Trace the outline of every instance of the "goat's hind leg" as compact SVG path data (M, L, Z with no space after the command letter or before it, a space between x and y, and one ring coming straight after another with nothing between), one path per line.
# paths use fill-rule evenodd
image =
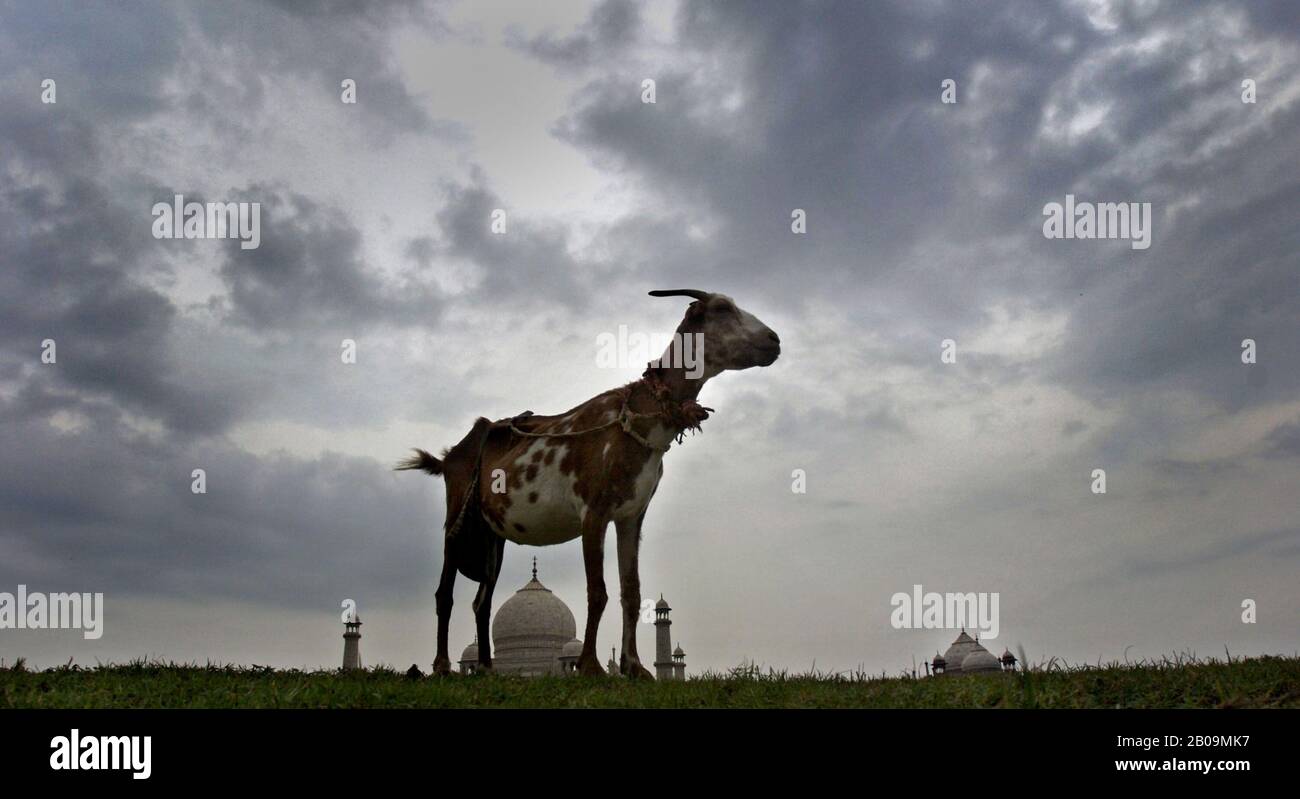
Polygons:
M495 542L490 548L484 576L473 604L476 623L480 671L492 671L492 664L490 634L490 623L493 592L500 573L505 545L505 538L495 537Z
M451 670L451 663L448 653L448 631L453 603L453 592L457 570L451 546L446 546L444 552L444 561L439 585L435 595L437 614L437 652L433 665L433 672L437 675L448 675Z

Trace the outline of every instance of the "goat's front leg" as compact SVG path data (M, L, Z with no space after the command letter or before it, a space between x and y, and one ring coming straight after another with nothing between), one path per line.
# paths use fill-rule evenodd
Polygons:
M587 579L588 611L583 646L577 665L579 673L585 675L604 675L605 671L599 662L596 652L596 641L600 619L607 601L607 596L603 573L603 545L608 519L594 520L590 516L583 523L582 541L585 571Z
M639 577L639 548L644 511L634 519L616 523L617 546L622 614L622 655L620 659L620 667L623 674L634 679L654 679L653 675L641 664L637 650L636 633L639 620L641 600Z

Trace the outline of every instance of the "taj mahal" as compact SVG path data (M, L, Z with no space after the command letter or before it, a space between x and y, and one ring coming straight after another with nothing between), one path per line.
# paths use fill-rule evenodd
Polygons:
M534 556L531 579L501 605L491 622L493 672L527 677L576 674L583 643L576 635L576 619L567 604L542 584L537 575L537 560ZM1000 657L989 651L977 637L973 638L963 629L945 652L924 664L926 676L935 677L1017 671L1018 659L1006 648ZM653 666L657 680L686 680L685 653L680 645L672 647L670 606L661 594L654 607L656 651ZM360 651L360 615L354 611L345 618L343 670L362 669ZM473 674L479 670L479 646L477 636L463 651L458 662L460 674ZM612 650L606 668L609 675L618 676L620 672L616 651Z
M575 617L567 605L540 582L537 576L537 563L534 557L532 578L500 606L493 617L491 626L493 670L498 673L526 676L575 674L583 642L577 638ZM654 669L657 680L685 680L685 653L681 647L671 648L671 607L661 596L655 607L656 651ZM476 637L464 650L458 662L461 674L473 674L478 668L478 642ZM613 651L606 668L610 675L618 675L620 667Z
M936 655L932 662L926 664L928 676L971 674L1004 671L1015 671L1017 660L1007 648L999 658L984 647L977 638L971 638L964 628L943 655Z

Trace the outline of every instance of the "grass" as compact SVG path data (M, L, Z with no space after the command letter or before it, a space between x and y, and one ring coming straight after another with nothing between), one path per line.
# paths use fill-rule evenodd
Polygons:
M401 672L382 667L359 672L276 670L267 667L203 666L144 661L87 668L68 666L39 671L27 670L21 660L6 668L0 663L0 708L1263 708L1300 707L1300 657L1201 659L1184 655L1137 663L1071 667L1053 659L1021 672L914 679L853 674L794 674L746 665L727 672L700 675L683 682L635 682L609 678L552 677L531 679L498 675L409 678Z

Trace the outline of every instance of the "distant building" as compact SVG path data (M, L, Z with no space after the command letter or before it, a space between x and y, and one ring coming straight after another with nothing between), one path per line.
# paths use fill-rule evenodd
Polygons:
M1000 658L994 655L979 643L977 639L972 639L963 628L953 643L943 655L936 655L933 661L926 666L929 676L952 675L1006 671L1015 671L1017 659L1006 649Z
M671 608L662 595L655 606L656 656L654 664L657 680L685 680L685 653L679 645L674 651L672 647L670 629L672 622L670 618Z
M491 625L493 670L499 673L527 676L576 673L583 642L576 637L576 621L569 607L538 580L536 558L534 558L532 579L502 604L495 614ZM656 674L661 679L685 679L685 654L679 647L674 654L657 638ZM479 644L476 638L465 648L458 663L461 673L470 674L478 669ZM619 665L613 651L607 667L611 675L619 674ZM660 659L669 664L666 672L658 668ZM657 637L661 628L657 608L656 623ZM660 604L667 607L661 596Z
M353 611L345 622L343 665L343 670L354 670L362 668L360 652L360 641L361 635L359 629L362 624L359 613Z

